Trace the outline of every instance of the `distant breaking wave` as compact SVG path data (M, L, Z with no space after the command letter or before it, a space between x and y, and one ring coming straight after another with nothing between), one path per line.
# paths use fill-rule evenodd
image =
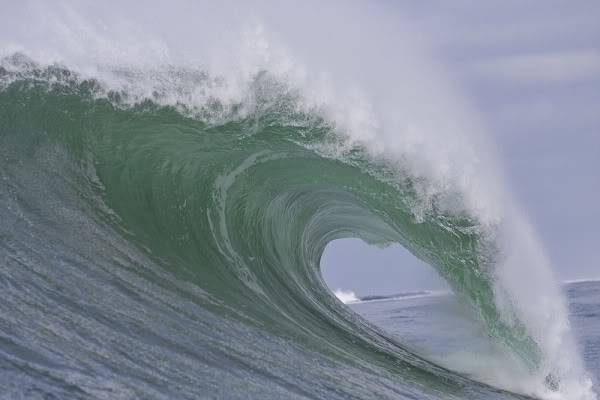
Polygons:
M358 297L353 291L335 290L334 293L339 300L346 304L349 304L378 301L386 301L421 298L422 297L438 296L450 294L450 292L442 291L436 291L422 290L386 295L370 295Z
M362 296L357 296L353 291L349 290L336 289L333 294L341 301L346 304L350 304L362 302L377 301L385 301L417 298L435 296L441 296L451 294L451 292L443 291L419 290L386 295L377 295L377 294ZM579 279L575 279L563 281L563 284L567 285L574 284L600 281L600 278L583 278Z
M334 291L334 295L342 302L345 304L353 303L361 301L360 300L360 298L352 291L348 291L338 289Z

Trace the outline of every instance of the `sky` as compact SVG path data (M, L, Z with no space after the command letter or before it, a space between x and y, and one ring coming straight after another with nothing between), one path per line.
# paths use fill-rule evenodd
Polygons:
M439 0L424 2L390 2L391 6L413 23L418 31L426 34L434 53L475 109L479 113L499 150L501 166L507 176L511 193L539 234L558 279L600 278L600 258L597 253L600 242L600 22L600 4L597 0L579 1L503 1ZM330 243L322 259L323 276L332 289L352 289L358 294L393 293L423 288L443 288L444 284L431 269L397 245L383 250L367 246L354 238Z

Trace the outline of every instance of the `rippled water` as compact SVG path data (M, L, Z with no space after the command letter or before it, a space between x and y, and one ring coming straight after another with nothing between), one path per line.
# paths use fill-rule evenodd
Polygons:
M514 372L514 364L504 351L487 338L483 328L452 294L434 294L429 296L410 297L405 299L396 299L362 302L349 305L352 309L370 321L381 327L430 357L449 367L462 369L464 373L479 379L497 382L500 376L506 380L505 384L509 385ZM569 303L571 324L587 369L592 376L597 391L600 380L600 281L580 281L565 284L563 288Z

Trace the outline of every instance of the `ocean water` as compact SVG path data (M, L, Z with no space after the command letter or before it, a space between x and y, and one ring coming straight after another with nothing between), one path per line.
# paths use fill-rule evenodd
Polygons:
M374 324L382 328L419 352L449 368L459 369L465 374L479 380L495 382L502 379L505 385L518 384L522 371L514 370L515 366L503 349L498 347L487 335L484 328L455 296L447 292L430 292L422 291L399 296L380 296L373 300L349 299L349 307ZM600 382L600 280L567 282L563 287L569 305L571 325L586 367L595 383Z
M480 121L414 35L384 6L357 2L305 3L297 8L262 2L181 2L177 8L157 3L140 11L138 2L123 1L110 7L84 2L30 2L0 14L0 399L513 399L526 398L594 400L593 375L595 289L566 295L554 278L552 265L527 218L515 202ZM381 247L396 242L429 265L448 283L460 305L431 304L430 311L414 311L433 317L414 324L373 323L349 307L340 302L324 282L319 268L322 254L330 241L352 237ZM435 327L450 320L460 322L451 329ZM370 44L357 53L354 44L366 40ZM473 354L486 354L485 369ZM473 348L460 353L466 336Z
M359 143L334 156L320 146L344 146L334 127L319 114L296 109L297 98L262 74L253 83L260 109L248 116L233 108L226 119L210 120L213 111L223 112L220 102L192 111L160 103L160 97L126 103L127 92L106 91L101 81L85 79L64 67L40 65L19 53L4 60L0 98L0 218L0 278L1 398L56 398L240 398L419 398L518 398L521 394L549 398L592 398L591 383L568 326L559 325L569 313L560 307L561 291L552 292L552 299L532 297L549 331L540 332L512 296L509 309L498 296L505 288L499 275L503 251L491 228L465 212L450 212L436 207L417 218L410 207L420 198L410 174L399 179L384 161L374 161ZM398 241L437 269L482 329L476 337L488 337L505 351L490 357L502 365L488 375L473 377L463 360L449 361L448 354L429 354L429 349L453 349L456 334L413 348L410 338L438 328L417 328L406 335L391 334L398 327L371 323L341 304L325 285L319 271L319 260L328 241L351 236L382 244ZM503 376L506 352L519 376ZM205 75L191 73L190 84L205 85ZM472 328L467 319L458 325L457 336ZM542 281L537 283L539 293L549 294ZM449 319L439 310L435 322Z

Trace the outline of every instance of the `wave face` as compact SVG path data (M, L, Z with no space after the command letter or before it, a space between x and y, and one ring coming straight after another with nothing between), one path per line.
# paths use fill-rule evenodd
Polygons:
M531 394L570 395L573 387L581 388L581 398L593 398L578 368L576 352L569 346L565 314L557 292L540 280L540 291L559 299L539 298L515 284L542 270L520 247L511 247L512 226L527 229L504 214L487 213L492 207L440 158L440 168L428 162L440 155L438 140L392 143L382 135L356 137L347 121L363 130L379 127L354 109L327 108L275 67L246 72L240 93L232 93L231 80L203 68L166 65L86 68L36 62L19 52L3 58L0 70L0 215L3 222L0 232L1 338L2 385L12 397L107 398L515 398L520 396L488 386L429 362L349 310L328 290L318 270L321 256L329 241L353 236L379 246L397 242L433 267L481 320L488 334L531 371ZM537 307L555 314L551 320Z

